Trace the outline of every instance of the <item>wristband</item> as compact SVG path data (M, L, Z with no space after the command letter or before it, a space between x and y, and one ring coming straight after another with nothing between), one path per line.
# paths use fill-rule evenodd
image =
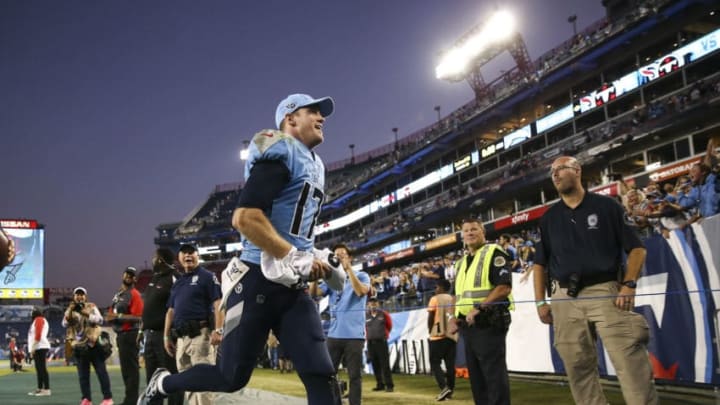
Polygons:
M122 313L118 313L117 316L118 319L121 319L123 314Z
M170 339L170 337L168 336L164 336L163 339L165 341L169 341Z
M222 336L224 331L224 329L222 328L218 328L214 330L214 332Z
M536 306L539 307L549 304L544 300L542 300L537 302L536 301Z

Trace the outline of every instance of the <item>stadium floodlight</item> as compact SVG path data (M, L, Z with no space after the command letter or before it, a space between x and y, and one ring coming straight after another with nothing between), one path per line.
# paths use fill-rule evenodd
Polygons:
M436 77L439 79L447 79L458 76L462 76L467 69L469 62L469 58L467 58L463 49L461 48L456 48L450 50L444 57L440 64L436 68Z
M467 75L469 70L474 66L473 62L489 48L494 45L501 43L511 37L515 30L515 20L512 14L505 10L499 10L488 19L483 26L474 28L459 41L454 47L447 51L436 68L436 78L444 80L459 81L464 79Z
M493 15L483 29L481 35L483 37L488 41L492 43L500 42L508 38L515 30L515 20L512 14L505 10L500 10Z

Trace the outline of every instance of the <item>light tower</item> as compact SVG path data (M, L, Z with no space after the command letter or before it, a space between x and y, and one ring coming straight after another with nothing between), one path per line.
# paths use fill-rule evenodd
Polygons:
M503 52L508 51L517 65L507 74L508 79L516 71L522 76L527 77L533 73L532 63L524 41L521 35L515 28L515 19L510 13L504 10L498 10L484 22L477 25L465 34L448 50L444 54L436 69L436 78L454 82L466 80L475 93L476 100L480 101L488 96L490 88L486 83L480 71L481 67L495 58Z

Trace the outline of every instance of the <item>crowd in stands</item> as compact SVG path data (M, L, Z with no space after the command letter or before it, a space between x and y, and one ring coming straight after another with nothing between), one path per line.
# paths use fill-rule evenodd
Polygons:
M230 227L230 219L237 202L239 195L240 189L239 185L229 190L217 190L211 194L197 212L192 215L190 219L180 226L177 231L177 235L192 235L204 230L208 230L213 228Z
M406 157L452 130L458 129L462 123L490 108L498 102L522 88L537 82L543 77L569 62L578 55L619 32L651 13L655 12L670 0L646 0L640 2L635 10L612 22L605 18L601 19L573 37L539 57L534 63L533 72L521 72L517 67L504 73L496 80L488 84L487 97L475 99L454 111L434 124L417 131L393 144L386 145L356 157L327 164L328 169L332 171L342 169L346 175L341 178L329 176L326 192L329 202L349 191L371 177L380 173L387 168L388 160L396 162ZM370 165L363 165L359 174L346 169L369 161Z
M620 194L618 198L626 210L628 217L643 239L659 233L667 238L670 230L681 229L706 217L720 213L720 185L717 181L717 177L720 172L720 135L716 135L709 140L703 161L692 166L689 174L664 182L651 181L643 188L628 184L620 178ZM438 279L445 279L453 283L455 275L453 264L456 258L461 256L462 252L458 251L434 257L424 261L383 270L373 276L371 294L384 303L385 308L392 310L399 310L425 306L434 293L435 285ZM534 228L514 235L504 234L499 236L495 242L501 245L513 258L512 271L524 273L532 266L535 253L535 244L539 242L539 232ZM369 261L385 255L383 251L366 253L360 260ZM442 229L443 233L455 232L457 226L453 225Z
M582 161L594 146L607 142L628 143L635 137L642 136L671 121L676 117L709 100L720 96L720 76L716 74L709 77L701 79L686 87L658 97L653 97L652 101L577 133L562 133L548 137L548 146L531 152L518 159L504 160L501 154L498 168L485 173L466 183L458 185L403 209L401 213L390 216L391 222L386 215L369 225L351 224L342 234L330 239L321 238L323 243L331 244L349 237L356 242L351 243L351 247L357 249L409 228L422 221L425 216L443 207L453 208L460 200L474 196L481 196L487 192L497 192L506 184L522 179L531 174L543 171L554 158L560 155L577 155ZM601 179L588 179L593 186L608 182ZM503 214L511 215L512 211Z
M437 282L440 278L447 280L453 285L455 278L455 261L462 256L462 251L453 251L443 255L431 257L424 260L383 270L371 276L371 289L370 296L378 299L384 308L391 311L396 311L427 307L429 299L434 295ZM516 234L503 234L495 241L490 241L502 245L513 259L512 264L513 271L520 273L526 272L533 263L535 252L535 245L539 239L539 231L535 228L531 228Z
M720 169L717 149L720 145L720 135L709 140L706 153L704 159L692 167L689 174L670 181L660 182L650 181L643 189L628 185L622 180L621 185L621 199L629 219L643 236L647 237L653 234L660 234L667 237L670 230L681 229L706 217L720 213L720 183L716 180Z

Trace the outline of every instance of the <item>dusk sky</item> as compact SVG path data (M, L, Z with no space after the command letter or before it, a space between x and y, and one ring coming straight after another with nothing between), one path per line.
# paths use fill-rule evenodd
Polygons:
M473 98L469 85L436 80L433 73L440 53L489 13L497 3L513 12L533 60L573 35L567 16L577 14L578 31L603 17L602 0L518 0L496 1L445 0L169 1L58 1L8 0L0 2L0 154L4 168L0 183L0 218L34 218L46 226L46 287L87 286L90 299L104 306L109 304L127 265L141 267L152 258L157 224L179 221L204 200L216 185L241 180L240 148L257 130L274 127L274 110L288 93L305 92L317 97L333 96L337 109L324 125L325 143L317 149L327 164L350 157L349 144L355 144L356 155L394 141L391 128L398 127L401 138L436 121L435 105L440 105L443 117ZM488 82L497 76L500 65L482 72Z

